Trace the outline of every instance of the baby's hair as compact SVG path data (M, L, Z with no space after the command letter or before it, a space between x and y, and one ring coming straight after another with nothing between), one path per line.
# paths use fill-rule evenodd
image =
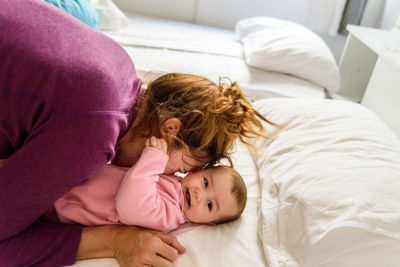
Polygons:
M234 168L230 166L221 165L219 166L214 167L217 168L222 168L229 171L232 179L232 183L231 192L236 202L237 206L237 212L234 214L230 216L222 218L221 218L213 223L220 224L229 222L234 221L240 217L244 210L246 205L247 199L247 188L245 183L242 177Z
M205 161L214 166L221 158L227 158L232 166L232 162L229 153L233 146L234 142L237 138L244 143L250 145L248 138L260 136L265 137L261 120L271 123L254 109L236 82L232 82L224 77L220 79L218 85L204 77L190 74L170 73L161 76L148 84L146 92L138 106L138 112L142 117L132 131L146 136L157 135L165 120L172 117L179 118L182 123L179 133L175 138L177 145L190 150L197 159L202 158L198 156L207 152Z

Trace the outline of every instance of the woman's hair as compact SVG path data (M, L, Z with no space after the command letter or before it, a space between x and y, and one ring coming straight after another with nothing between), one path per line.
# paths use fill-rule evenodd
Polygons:
M264 136L263 127L260 120L270 122L254 109L236 82L232 82L227 79L220 79L218 85L204 77L189 74L175 73L169 73L161 76L148 84L146 92L138 105L138 113L139 123L131 130L144 136L158 135L165 120L172 117L178 118L182 124L178 134L175 138L177 146L189 149L196 158L206 152L208 165L213 165L223 158L227 158L232 166L229 154L236 138L244 143L249 144L247 139L256 136Z

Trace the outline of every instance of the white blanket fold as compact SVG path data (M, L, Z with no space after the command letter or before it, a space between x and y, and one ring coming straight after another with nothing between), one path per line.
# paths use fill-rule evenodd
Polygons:
M258 139L255 146L263 148L262 152L255 158L262 186L261 219L260 235L264 245L264 250L272 266L279 266L280 261L290 262L288 266L395 266L399 261L399 256L386 248L392 246L396 253L400 252L400 140L377 116L361 105L342 101L326 100L269 99L256 102L255 106L270 120L285 125L284 129L269 129L274 137L272 141ZM381 265L383 259L391 265Z

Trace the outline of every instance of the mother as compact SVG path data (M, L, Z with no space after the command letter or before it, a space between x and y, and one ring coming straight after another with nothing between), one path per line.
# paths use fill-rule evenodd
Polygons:
M71 264L77 259L108 257L116 257L121 266L136 266L146 264L156 266L169 266L184 249L175 237L158 232L131 226L104 226L83 228L77 225L58 225L42 224L37 220L56 200L74 187L83 183L100 166L111 160L116 164L129 166L135 163L143 148L145 139L150 135L161 136L161 131L168 134L171 148L167 171L188 171L194 168L214 163L223 157L227 157L234 140L261 134L262 127L258 118L264 119L253 109L237 86L223 84L217 85L202 77L180 74L167 74L150 84L145 94L141 88L141 82L128 55L115 42L44 2L35 0L0 0L0 159L8 158L0 168L0 266L57 266ZM177 164L182 157L186 162L182 165Z

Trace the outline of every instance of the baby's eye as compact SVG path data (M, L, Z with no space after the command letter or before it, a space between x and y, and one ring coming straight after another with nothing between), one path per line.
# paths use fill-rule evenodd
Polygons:
M211 201L207 201L207 205L210 212L211 211L213 206Z
M205 178L203 178L204 184L206 189L208 186L208 180Z

